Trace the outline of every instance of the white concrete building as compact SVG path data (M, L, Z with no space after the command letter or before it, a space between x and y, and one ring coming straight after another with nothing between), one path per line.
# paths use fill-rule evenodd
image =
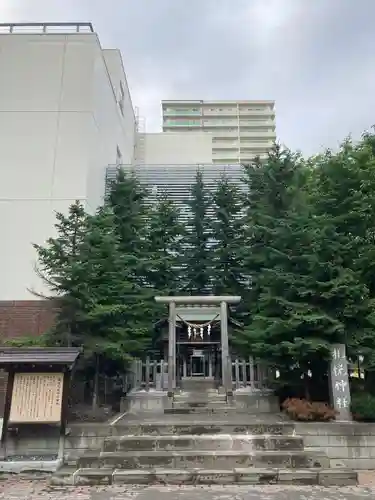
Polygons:
M102 48L97 35L90 24L34 25L17 25L0 25L0 223L1 233L0 256L0 301L15 300L32 300L36 298L28 289L44 291L34 271L36 257L31 243L42 243L53 234L55 211L64 212L77 199L82 201L88 210L93 210L103 201L106 166L112 163L133 163L136 127L135 118L120 52Z
M188 135L179 132L173 133L152 133L138 134L137 144L138 155L136 161L137 164L157 164L161 165L188 164L203 164L212 162L212 135L201 132L192 133Z
M212 136L213 145L212 150L213 164L248 163L256 156L264 158L276 139L274 101L219 101L185 100L162 100L163 132L179 131L186 133L195 133L199 131L209 132Z

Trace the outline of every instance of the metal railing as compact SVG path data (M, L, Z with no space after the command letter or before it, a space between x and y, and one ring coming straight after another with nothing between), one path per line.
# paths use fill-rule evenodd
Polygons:
M34 34L52 33L57 34L64 33L94 33L94 29L92 24L88 22L73 22L59 23L51 22L49 23L0 23L0 34L24 34L29 33Z

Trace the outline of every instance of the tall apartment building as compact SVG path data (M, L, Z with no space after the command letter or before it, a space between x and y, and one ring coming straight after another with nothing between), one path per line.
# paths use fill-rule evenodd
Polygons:
M200 131L209 132L212 136L212 161L217 164L248 163L256 156L264 158L276 139L274 101L213 101L191 100L162 100L163 128L164 132L178 131L187 133Z

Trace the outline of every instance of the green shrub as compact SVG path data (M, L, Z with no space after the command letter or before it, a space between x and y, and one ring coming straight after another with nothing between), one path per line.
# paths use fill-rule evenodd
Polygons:
M351 408L353 419L358 421L367 422L375 422L375 396L367 393L361 393L357 393L352 396Z

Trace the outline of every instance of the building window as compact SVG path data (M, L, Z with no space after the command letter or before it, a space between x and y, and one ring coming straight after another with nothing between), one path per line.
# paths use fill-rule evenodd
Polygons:
M124 117L124 107L125 97L125 93L123 85L123 84L120 80L120 93L118 102L121 113Z
M118 145L117 147L116 152L116 164L117 166L122 164L122 154L120 149Z

